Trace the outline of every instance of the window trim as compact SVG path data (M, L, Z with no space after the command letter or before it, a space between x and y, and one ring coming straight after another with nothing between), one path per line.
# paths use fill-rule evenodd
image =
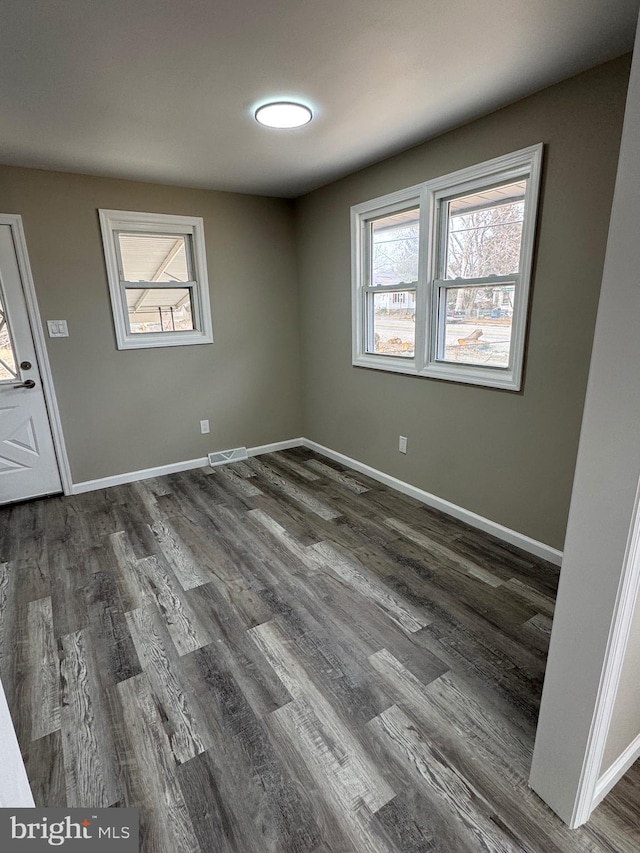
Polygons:
M527 321L537 219L543 147L540 143L356 205L351 208L352 284L352 364L356 366L516 391L521 389ZM478 190L483 186L525 178L527 182L519 270L517 275L498 276L491 280L508 279L515 282L509 368L489 367L449 362L437 358L437 345L440 325L438 312L442 310L438 297L445 280L438 279L443 224L440 212L442 199ZM418 282L416 286L415 355L411 358L367 352L367 319L366 299L372 288L367 286L368 223L372 220L419 204L420 239L418 261ZM456 280L447 280L447 286L455 286ZM381 287L376 289L389 292L394 288Z
M204 236L204 222L202 218L179 215L100 209L99 214L103 246L117 346L118 350L204 344L213 342L213 337ZM189 236L184 245L190 245L190 255L187 259L189 274L194 276L193 281L168 283L162 282L128 282L121 277L121 259L117 237L119 233L172 234ZM133 287L146 289L145 285L153 285L153 290L165 287L190 289L194 330L155 332L142 334L132 333L129 326L126 296L126 290Z

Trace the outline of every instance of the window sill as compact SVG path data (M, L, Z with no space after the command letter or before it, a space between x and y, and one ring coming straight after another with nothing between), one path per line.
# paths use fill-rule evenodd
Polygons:
M142 335L128 336L121 338L118 335L117 346L119 350L153 348L206 344L213 343L213 337L198 331L194 332L186 332L170 333L146 333Z
M514 391L520 390L520 377L516 376L513 369L501 368L486 368L437 362L426 366L417 374L423 377L479 386Z
M362 367L397 373L404 373L410 375L418 375L418 370L413 359L392 356L368 354L362 354L354 357L352 362L353 366Z
M519 391L521 386L520 378L513 369L473 367L468 365L454 365L450 363L432 363L419 369L414 361L391 356L382 356L370 354L363 354L353 358L353 366L384 371L464 384L470 384L478 386L513 391Z

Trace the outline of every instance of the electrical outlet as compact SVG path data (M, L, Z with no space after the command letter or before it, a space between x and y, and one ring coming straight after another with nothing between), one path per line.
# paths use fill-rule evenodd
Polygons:
M210 431L210 427L208 418L200 421L200 428L201 434L208 434Z
M399 436L399 452L406 454L407 452L407 437L403 436Z

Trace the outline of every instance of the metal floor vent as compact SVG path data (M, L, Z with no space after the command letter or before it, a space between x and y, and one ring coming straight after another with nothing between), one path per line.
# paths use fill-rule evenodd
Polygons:
M247 459L248 455L246 447L239 447L228 450L213 452L208 454L209 465L213 467L224 464Z

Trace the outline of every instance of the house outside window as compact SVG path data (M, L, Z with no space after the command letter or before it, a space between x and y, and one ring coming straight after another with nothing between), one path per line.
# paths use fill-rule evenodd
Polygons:
M353 365L514 390L520 389L542 155L542 145L537 145L352 207L352 275Z
M108 210L100 210L100 220L117 344L119 349L158 347L209 343L213 340L205 249L203 219L196 217Z

